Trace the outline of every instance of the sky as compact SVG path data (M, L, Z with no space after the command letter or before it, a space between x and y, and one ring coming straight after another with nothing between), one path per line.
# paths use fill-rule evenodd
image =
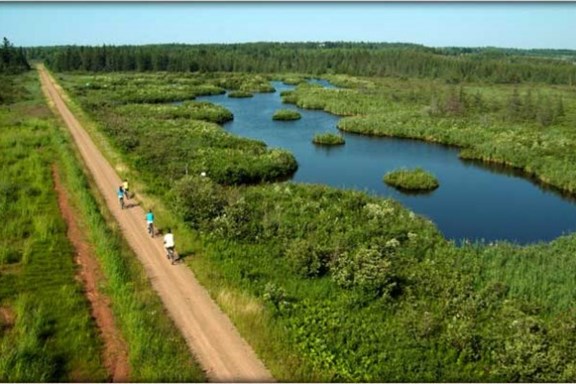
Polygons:
M0 37L6 37L16 46L157 44L162 43L234 43L268 41L288 42L299 41L405 42L435 47L457 46L462 47L484 47L576 49L576 2L545 3L541 2L473 2L300 2L293 2L101 2L0 2Z

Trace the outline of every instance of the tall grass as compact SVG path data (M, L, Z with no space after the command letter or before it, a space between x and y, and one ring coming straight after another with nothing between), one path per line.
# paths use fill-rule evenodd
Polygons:
M7 224L0 227L0 307L15 315L15 322L0 329L0 380L8 381L104 381L108 379L101 360L102 346L82 288L77 280L72 248L66 237L66 227L59 212L51 176L51 167L55 163L62 174L62 179L83 228L88 234L92 248L100 263L104 276L99 287L110 297L116 322L128 344L129 361L132 368L131 381L205 381L205 375L193 360L184 340L169 318L143 272L112 222L111 215L100 208L106 204L91 194L91 185L79 166L81 162L74 154L67 134L50 119L45 121L25 117L20 106L10 106L15 112L0 111L0 157L4 165L0 173L0 218ZM43 103L36 76L29 74L25 80L38 109Z
M0 111L0 160L3 165L0 171L0 219L4 223L0 228L0 306L14 314L14 323L0 331L0 381L101 381L107 379L101 358L101 345L88 303L76 278L76 268L73 249L67 238L65 224L60 215L51 175L51 166L56 157L51 139L55 127L50 123L21 114L30 105L14 104L9 109L2 107ZM35 82L35 78L29 74L17 79L21 82ZM36 94L31 96L34 103L41 104Z

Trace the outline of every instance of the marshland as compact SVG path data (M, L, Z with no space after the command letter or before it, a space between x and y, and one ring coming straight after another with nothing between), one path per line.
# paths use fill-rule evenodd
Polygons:
M258 44L191 46L153 46L138 50L127 47L53 47L30 49L29 55L46 63L108 158L124 167L124 173L161 208L157 224L178 227L185 261L279 381L538 381L561 382L576 380L576 317L574 312L576 260L575 210L571 194L575 192L576 106L574 52L566 59L552 52L476 51L444 51L420 46L372 45L335 43L331 45L262 43ZM5 229L7 239L21 238L20 229L36 225L40 230L27 229L28 236L67 244L55 206L47 165L66 152L68 172L76 178L79 210L86 209L101 223L94 231L114 234L78 166L65 134L47 123L15 124L4 121L7 163L16 167L11 174L32 178L19 181L3 175L4 201L21 201L2 213L21 216L24 224ZM133 330L140 326L160 338L151 323L170 333L160 310L158 321L134 321L152 316L135 288L138 274L126 266L126 282L108 289L130 345L141 345ZM149 355L167 357L178 367L153 365L142 380L197 380L194 362L184 359L180 335L166 334ZM427 195L406 195L382 183L383 174L402 167L420 167L437 175L441 186ZM0 280L2 307L19 308L24 299L17 293L5 293L15 270L26 270L29 259L17 255L37 254L30 242L2 257ZM480 219L474 215L492 205L499 211L517 205L519 215L497 227L502 218ZM97 352L98 342L79 293L77 320L89 331L80 332ZM311 137L328 128L345 139L344 146L315 147ZM110 242L111 251L130 259L118 236L91 236L96 248ZM90 364L97 380L103 374L96 358L63 353L65 364ZM39 365L46 363L39 356L59 334L55 333L31 346ZM273 113L282 108L299 112L301 120L273 122ZM1 332L1 346L19 339L15 326ZM47 209L50 219L35 224L27 210ZM60 267L49 276L62 275L74 290L73 274ZM136 346L131 362L138 365L149 354ZM517 232L490 232L484 242L482 228L517 228ZM420 208L445 200L435 215ZM523 232L531 216L543 226ZM450 235L450 221L468 232ZM254 95L248 98L227 97L237 90ZM127 296L135 303L125 304L122 287L135 292ZM39 308L50 308L43 296L36 296ZM13 183L41 191L26 194ZM302 59L296 65L290 59L296 49ZM27 380L47 380L31 374ZM104 61L87 59L104 55ZM54 375L49 380L72 377Z

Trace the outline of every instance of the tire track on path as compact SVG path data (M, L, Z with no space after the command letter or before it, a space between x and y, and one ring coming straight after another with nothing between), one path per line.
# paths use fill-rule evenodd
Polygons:
M122 180L100 152L85 130L66 105L58 91L52 78L41 64L38 68L44 94L52 101L71 133L78 149L108 206L118 223L125 238L142 264L154 288L158 293L172 319L183 335L189 347L203 367L210 381L219 382L273 382L274 378L259 359L251 348L241 337L227 316L220 310L196 279L192 271L184 264L171 265L166 259L161 238L152 238L147 234L144 221L145 213L141 207L134 205L122 211L116 198L116 190ZM127 201L129 206L133 201Z

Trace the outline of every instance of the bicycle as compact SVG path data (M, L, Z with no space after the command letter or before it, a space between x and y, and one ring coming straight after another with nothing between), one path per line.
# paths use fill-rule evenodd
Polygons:
M172 265L174 265L176 261L176 254L174 248L175 247L167 247L166 249L167 255L167 259L170 260Z
M123 197L119 197L119 201L122 211L125 207L124 197L123 199Z
M154 237L155 234L153 222L147 222L147 231L150 236L151 234L151 237Z

